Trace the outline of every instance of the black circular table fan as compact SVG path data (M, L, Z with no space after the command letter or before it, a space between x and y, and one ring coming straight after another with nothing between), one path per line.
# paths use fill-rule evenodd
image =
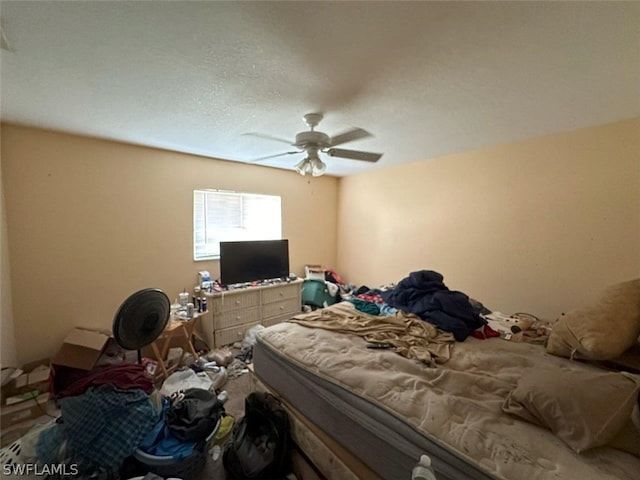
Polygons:
M150 344L163 332L169 319L171 306L169 298L162 290L147 288L134 293L123 302L115 315L113 323L113 334L118 345L127 350L138 350L138 361L141 362L141 354L140 349Z

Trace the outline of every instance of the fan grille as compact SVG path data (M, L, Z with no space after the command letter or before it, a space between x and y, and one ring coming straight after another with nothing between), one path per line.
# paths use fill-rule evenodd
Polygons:
M113 332L116 342L123 348L129 350L137 350L152 343L164 330L168 321L170 313L170 300L162 290L149 288L136 292L124 301L115 315L113 325Z

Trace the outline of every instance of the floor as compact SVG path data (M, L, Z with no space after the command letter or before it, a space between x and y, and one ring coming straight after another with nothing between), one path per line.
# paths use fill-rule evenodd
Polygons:
M225 404L225 410L227 414L233 416L236 421L244 415L244 402L245 398L252 390L252 384L250 374L246 373L234 379L229 379L222 389L228 392L228 398ZM215 462L210 454L206 461L205 467L201 474L197 477L197 480L227 480L227 476L222 463L222 454ZM222 451L225 445L221 445Z

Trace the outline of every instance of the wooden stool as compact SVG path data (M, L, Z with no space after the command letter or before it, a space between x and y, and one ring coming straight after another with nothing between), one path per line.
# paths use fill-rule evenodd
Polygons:
M170 320L162 333L151 345L152 351L158 362L159 372L156 370L156 379L166 379L172 371L182 365L182 362L186 353L190 353L196 361L199 358L193 346L191 339L196 327L199 316L197 315L190 319ZM182 347L182 353L176 365L172 367L168 367L166 358L172 341L176 344Z

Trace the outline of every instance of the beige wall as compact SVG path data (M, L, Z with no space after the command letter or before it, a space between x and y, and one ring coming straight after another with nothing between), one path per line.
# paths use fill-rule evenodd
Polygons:
M340 179L338 226L338 269L347 281L372 287L399 280L412 271L428 268L442 273L449 288L462 291L486 304L489 308L507 313L526 312L549 318L589 301L605 286L611 283L640 276L640 119L636 119L433 159Z
M192 191L197 188L214 188L281 195L283 208L283 237L290 239L290 269L301 276L305 263L336 264L337 190L339 181L334 177L308 178L291 171L223 161L4 124L2 134L2 168L5 190L16 340L19 360L24 362L53 354L67 332L75 325L109 328L119 306L129 294L146 287L162 288L173 300L183 288L191 289L197 282L197 271L207 269L215 278L219 274L218 261L196 262L192 261Z
M8 241L4 188L4 181L1 174L1 156L0 159L0 269L0 314L1 318L0 327L0 366L5 367L17 367L17 356L15 342L14 326L11 302L11 292L10 269ZM10 373L10 370L5 370Z
M640 119L627 121L434 159L345 178L303 178L293 172L235 163L8 125L2 127L2 178L6 224L2 240L2 363L13 345L10 319L14 319L18 361L27 362L53 353L69 329L76 325L109 328L118 305L133 291L154 285L172 296L196 283L198 270L205 269L218 276L218 263L192 261L192 189L217 188L283 195L283 236L290 239L291 269L300 275L306 262L334 266L347 281L372 286L398 281L411 271L426 268L442 272L449 287L460 290L503 312L525 311L549 318L586 302L606 284L640 275ZM6 281L11 264L11 283Z

